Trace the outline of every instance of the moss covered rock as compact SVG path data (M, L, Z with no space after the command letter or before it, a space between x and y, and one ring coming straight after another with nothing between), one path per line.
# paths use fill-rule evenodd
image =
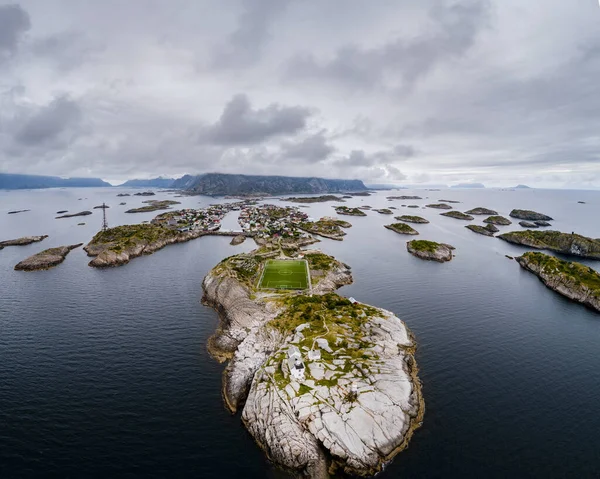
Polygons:
M538 249L544 249L569 255L594 259L600 259L600 240L590 238L573 233L569 234L551 230L541 231L528 231L518 231L501 234L497 237L508 242Z

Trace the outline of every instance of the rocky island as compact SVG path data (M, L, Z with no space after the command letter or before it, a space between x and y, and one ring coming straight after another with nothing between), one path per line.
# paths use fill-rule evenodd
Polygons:
M384 225L384 227L399 234L414 235L419 235L418 231L417 231L407 224L405 223L396 223L388 225Z
M511 217L518 219L530 221L540 220L545 221L552 221L552 218L544 214L529 210L513 209L509 215Z
M125 213L142 213L170 209L171 206L177 204L181 204L180 202L173 200L150 200L142 202L147 204L147 206L126 210Z
M325 478L336 472L360 476L373 475L405 447L422 420L424 408L414 355L415 343L410 331L393 313L344 298L334 293L338 287L353 282L348 266L319 251L302 251L292 248L283 254L271 245L258 250L224 259L205 277L203 302L217 309L221 321L219 328L209 342L209 350L214 357L229 362L223 374L223 399L232 412L243 405L242 420L258 444L275 464L308 477ZM264 291L257 288L266 260L276 257L282 259L306 259L313 288L308 291Z
M455 219L464 220L470 221L474 219L474 217L459 211L450 211L445 213L441 213L440 215L450 217Z
M504 225L504 226L512 224L512 222L506 218L502 216L500 216L494 215L487 218L483 221L485 223L499 225Z
M481 207L477 207L466 212L467 214L472 215L485 215L489 216L490 215L498 215L498 212L497 212L493 210Z
M538 249L543 249L574 256L592 259L600 259L600 240L590 238L580 235L572 233L571 234L548 230L544 231L534 231L529 230L504 233L496 237L508 242Z
M402 196L388 196L387 199L390 200L420 200L423 198L419 196L410 196L404 195Z
M424 240L413 240L408 242L407 243L407 251L420 259L441 262L451 261L453 256L452 251L455 248L450 245Z
M412 223L423 224L428 224L429 222L428 220L419 216L411 215L403 215L401 216L396 216L395 219L401 221Z
M337 214L343 215L356 216L366 216L366 213L365 213L358 208L350 208L346 206L337 206L335 207L334 207ZM365 209L368 207L363 207L361 208Z
M82 246L82 242L74 245L64 246L47 249L39 253L33 255L17 264L14 268L15 270L28 271L45 270L56 266L64 261L69 252L78 247Z
M0 242L0 247L13 246L23 246L42 241L49 236L47 235L43 235L41 236L35 236L23 237L11 240L7 240Z
M281 200L283 201L299 203L315 203L333 201L340 202L344 202L344 199L341 197L333 195L323 195L315 197L290 197Z
M64 214L60 216L55 217L55 219L70 218L72 217L85 216L91 215L93 213L90 211L81 211L81 212L70 214Z
M440 204L430 204L425 206L429 208L439 209L452 210L452 206L442 203L438 203ZM419 207L416 205L414 205L414 207ZM413 207L412 205L408 207Z
M487 236L492 236L499 231L494 225L490 224L489 224L485 226L475 225L467 225L464 227L476 233Z
M302 230L312 234L314 234L331 239L341 241L346 234L341 228L348 228L352 226L350 223L336 218L324 217L315 222L307 221L300 223L298 227Z
M518 224L523 227L526 228L539 228L539 227L536 223L527 221L520 221Z
M17 210L9 211L8 214L17 214L19 213L31 211L32 210L26 209L22 209L24 210Z
M394 213L393 212L391 209L387 208L382 208L384 209L377 209L373 210L380 214L390 215Z
M516 259L520 266L536 275L548 288L574 301L581 303L600 313L600 274L592 268L580 263L561 260L555 257L538 252L528 252Z

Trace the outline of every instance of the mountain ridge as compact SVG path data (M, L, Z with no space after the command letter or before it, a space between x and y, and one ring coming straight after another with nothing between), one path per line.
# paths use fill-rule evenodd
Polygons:
M186 175L172 183L171 187L180 188L192 193L213 196L244 194L274 194L309 193L335 193L364 191L368 189L361 180L328 179L313 177L295 177L268 175L248 175L236 174L209 173L196 176Z

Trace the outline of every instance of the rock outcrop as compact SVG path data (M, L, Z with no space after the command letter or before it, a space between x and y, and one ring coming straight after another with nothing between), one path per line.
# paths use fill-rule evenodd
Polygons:
M512 222L506 218L502 216L500 216L494 215L496 216L491 216L487 218L483 221L484 223L505 226L512 224Z
M580 303L600 313L600 274L593 269L580 263L561 260L555 257L538 252L529 252L515 259L520 266L536 275L547 287L572 300Z
M148 204L142 207L130 209L125 211L125 213L140 213L151 212L161 210L165 210L170 209L171 205L181 204L180 202L173 200L149 200L142 202Z
M45 270L58 265L58 264L62 263L70 251L83 245L81 243L73 245L64 246L47 249L28 258L18 263L14 268L15 270L28 271Z
M330 239L341 241L346 234L341 228L348 228L352 226L350 223L336 218L328 217L324 217L315 222L307 221L297 224L298 228L309 233L321 236Z
M351 208L344 206L336 206L335 209L336 213L341 215L358 216L366 216L366 214L361 210L364 209L369 209L371 208L366 206L359 208Z
M0 247L11 246L23 246L42 241L49 236L47 235L43 235L41 236L35 236L23 237L11 240L7 240L0 242Z
M390 200L420 200L423 198L419 196L401 195L403 196L388 196L387 199Z
M203 236L204 232L192 231L185 233L180 233L159 225L149 224L137 224L135 225L125 225L107 229L96 234L93 239L84 247L87 255L95 258L89 262L89 266L96 267L107 267L120 266L126 264L132 259L144 255L150 254L170 244L181 243Z
M519 225L525 228L538 228L540 227L536 224L532 222L525 221L521 221L520 220Z
M91 215L93 213L90 211L82 211L77 213L71 214L66 214L59 216L55 217L55 219L70 218L72 217L85 216Z
M529 210L513 209L509 216L515 218L523 220L533 221L537 220L550 221L554 219L549 216L533 211Z
M407 224L405 223L395 223L388 225L384 225L385 228L395 232L399 234L412 235L419 235L418 231L417 231Z
M439 209L452 210L452 206L442 203L438 203L440 204L429 204L425 206L429 208ZM412 205L408 207L412 207L414 206ZM414 205L415 207L419 207L415 205Z
M452 251L455 248L450 245L424 240L415 240L407 242L407 248L408 252L417 257L424 260L443 262L451 261L453 256Z
M477 207L466 212L467 214L474 215L484 215L488 216L491 215L498 215L498 212L497 212L493 210L481 207Z
M476 233L483 235L492 237L495 233L499 231L494 225L490 224L486 225L488 226L472 225L467 225L464 227Z
M573 233L571 234L548 230L544 231L534 231L529 230L504 233L496 237L508 242L538 249L543 249L574 256L593 259L600 259L600 240L587 237Z
M409 215L401 215L403 216L398 216L394 218L397 220L411 223L422 224L428 224L429 222L428 220L419 216Z
M246 236L242 235L238 235L233 237L230 243L232 245L238 245L244 242L246 238Z
M474 217L459 211L450 211L445 213L441 213L440 215L450 217L456 219L470 221L474 219Z
M384 464L407 445L414 430L421 423L424 407L414 357L414 340L403 322L390 312L347 300L332 292L340 286L352 282L349 267L317 251L307 251L304 256L310 264L313 289L311 296L295 293L274 294L258 291L253 286L261 264L272 252L261 250L225 259L208 274L203 283L203 302L216 308L221 319L220 328L209 342L209 352L221 360L231 358L223 374L223 396L228 407L234 411L244 403L242 418L248 430L274 463L309 477L326 478L333 471L340 470L348 474L371 475L380 471ZM301 357L304 367L301 380L291 376L291 350Z
M282 199L282 201L292 202L299 203L315 203L332 201L339 202L344 202L343 197L332 195L323 195L316 197L290 197ZM351 196L347 195L349 198L353 198Z

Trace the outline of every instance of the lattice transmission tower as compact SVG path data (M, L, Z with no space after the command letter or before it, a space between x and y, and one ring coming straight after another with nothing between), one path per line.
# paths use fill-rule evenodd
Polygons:
M108 225L106 215L106 209L107 207L104 202L102 205L103 217L102 227L102 231L106 231L108 229Z

